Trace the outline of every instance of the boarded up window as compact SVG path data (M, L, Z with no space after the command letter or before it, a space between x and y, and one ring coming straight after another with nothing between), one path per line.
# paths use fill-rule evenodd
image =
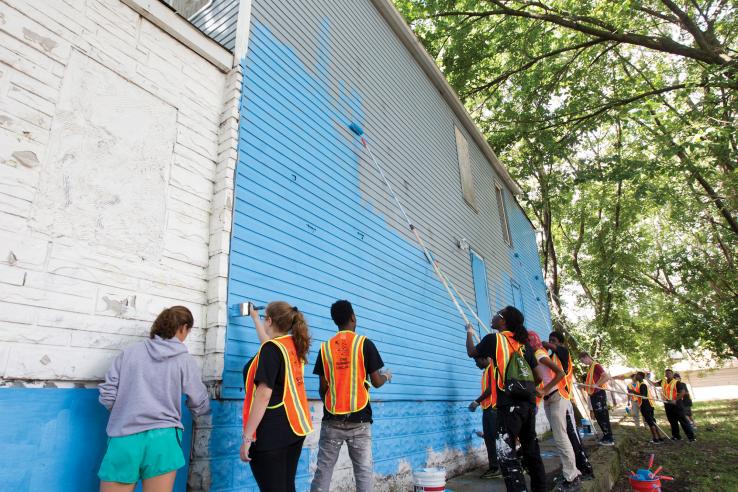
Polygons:
M499 184L495 184L496 191L496 195L499 214L502 232L504 241L510 246L512 246L508 220L506 210L504 196L504 192L502 188Z
M465 138L459 129L455 128L456 143L461 185L464 199L475 211L478 211L469 156L468 144Z

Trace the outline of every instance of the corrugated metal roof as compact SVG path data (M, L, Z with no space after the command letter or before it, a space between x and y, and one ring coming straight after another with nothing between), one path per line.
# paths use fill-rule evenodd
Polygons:
M234 50L239 7L239 0L213 0L188 20L209 37L231 52Z

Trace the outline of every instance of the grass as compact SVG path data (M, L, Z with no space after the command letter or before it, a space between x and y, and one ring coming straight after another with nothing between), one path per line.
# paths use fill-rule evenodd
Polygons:
M630 490L625 474L630 470L646 467L650 454L655 453L655 468L659 465L663 466L662 474L674 477L674 482L662 481L662 491L667 492L738 492L738 400L719 401L695 403L693 410L694 418L697 425L696 434L697 442L688 444L682 431L683 441L666 443L658 446L646 444L650 436L646 429L640 429L624 427L638 439L638 444L630 447L624 457L623 477L616 484L613 490L617 492L625 492ZM671 432L661 405L657 406L657 422L664 431Z

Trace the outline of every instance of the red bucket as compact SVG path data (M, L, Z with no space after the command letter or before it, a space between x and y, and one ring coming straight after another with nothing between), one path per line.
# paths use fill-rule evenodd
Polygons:
M629 477L629 482L631 487L633 491L638 492L661 492L661 486L660 479L651 480L647 481L637 480L632 477Z

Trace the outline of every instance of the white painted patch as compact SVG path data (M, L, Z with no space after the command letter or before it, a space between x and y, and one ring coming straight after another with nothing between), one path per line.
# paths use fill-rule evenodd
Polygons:
M73 51L64 80L52 126L47 158L34 205L31 224L34 229L58 237L70 237L88 242L122 249L146 259L156 259L160 255L165 223L166 187L177 128L176 109L77 51Z

